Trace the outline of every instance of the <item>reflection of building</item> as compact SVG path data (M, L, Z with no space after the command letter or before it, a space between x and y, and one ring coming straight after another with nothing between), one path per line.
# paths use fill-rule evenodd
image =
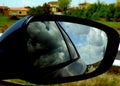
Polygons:
M0 15L6 15L4 16L8 15L8 13L9 7L5 6L0 6Z
M26 16L28 14L28 10L30 9L27 8L10 8L9 11L9 16L14 16L12 15L19 16Z
M58 2L56 1L51 1L53 2L48 2L48 3L50 6L52 12L54 13L58 11Z
M79 9L83 10L88 8L91 4L86 2L84 3L80 3L79 5Z

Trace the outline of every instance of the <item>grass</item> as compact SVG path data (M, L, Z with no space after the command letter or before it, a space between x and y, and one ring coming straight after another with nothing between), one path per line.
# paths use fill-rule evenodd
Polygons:
M108 26L115 28L115 29L120 28L120 22L111 22L101 21L97 21Z
M11 25L17 21L15 20L9 20L9 17L7 16L0 16L0 26L3 25L1 26L6 25Z
M116 22L108 21L110 22L104 21L96 21L98 22L108 26L111 27L116 30L119 34L120 36L120 22Z
M7 16L0 16L0 33L4 32L10 25L14 24L17 20L9 20L9 17Z

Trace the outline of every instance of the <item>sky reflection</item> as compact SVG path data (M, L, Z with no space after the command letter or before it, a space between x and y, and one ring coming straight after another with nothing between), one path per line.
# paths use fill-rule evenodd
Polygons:
M96 28L84 25L72 23L66 22L59 22L64 29L67 33L75 45L80 55L82 60L87 64L92 64L98 62L102 60L106 49L107 43L107 36L105 32Z

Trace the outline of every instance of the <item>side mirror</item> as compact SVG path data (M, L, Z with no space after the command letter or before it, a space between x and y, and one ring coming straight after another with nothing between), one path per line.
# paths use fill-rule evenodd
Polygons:
M0 69L1 67L0 75L0 79L6 79L17 78L25 80L33 83L42 84L49 84L60 83L76 81L85 79L93 77L103 73L106 71L111 67L117 53L119 42L119 36L117 32L111 28L93 21L74 17L63 16L57 15L30 15L20 20L12 26L5 32L4 32L0 38Z

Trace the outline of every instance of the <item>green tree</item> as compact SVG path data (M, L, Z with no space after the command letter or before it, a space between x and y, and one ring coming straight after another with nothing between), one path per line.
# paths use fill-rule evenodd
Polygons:
M95 4L97 3L93 4L88 8L85 10L84 9L83 17L86 18L91 18L93 14L97 11L97 4Z
M116 9L115 10L115 5L113 4L111 4L106 7L106 12L105 17L107 21L110 21L111 18L114 18L114 14Z
M76 17L82 17L84 11L83 10L75 9L71 9L69 13L67 15L73 16Z
M44 14L50 14L51 10L50 12L50 4L49 6L46 2L44 5L43 3L43 8Z
M29 9L28 13L31 14L36 14L35 11L35 7L33 7Z
M40 6L36 6L38 7L34 7L30 8L29 12L27 13L32 14L43 14L44 12L43 8Z
M30 8L29 12L27 13L32 14L50 14L51 10L50 12L50 6L49 5L45 3L43 6L39 6Z
M72 1L70 0L58 0L58 5L60 10L62 11L66 11L69 6L70 2Z
M120 20L120 7L116 7L116 8L115 12L114 17L116 20L116 21Z
M98 15L99 13L98 17L101 18L105 18L108 10L108 6L106 5L102 5L99 10Z

